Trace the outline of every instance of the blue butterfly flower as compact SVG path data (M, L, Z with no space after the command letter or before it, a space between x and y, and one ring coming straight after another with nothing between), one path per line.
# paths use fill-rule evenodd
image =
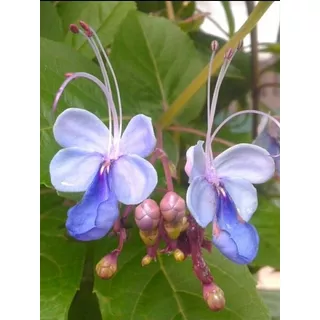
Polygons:
M256 228L248 222L258 207L257 191L253 184L262 184L274 176L275 164L268 151L256 145L243 143L233 146L214 158L211 145L217 133L225 123L234 117L246 113L256 113L264 115L275 121L272 117L262 112L248 110L238 112L230 116L221 123L211 136L211 131L218 94L221 83L232 58L236 51L229 50L225 56L225 61L220 72L210 108L209 103L210 96L208 94L208 129L205 142L200 140L195 146L190 147L187 152L187 161L185 170L189 177L189 186L187 191L186 202L190 212L200 226L206 228L212 221L212 242L226 257L238 264L249 264L257 255L259 244L259 238ZM213 44L214 49L210 62L210 69L217 45ZM210 72L209 70L208 87L208 93L210 86Z
M152 125L151 118L140 114L133 117L122 134L122 114L120 98L118 93L119 105L119 113L118 115L112 97L110 85L98 46L111 69L117 92L119 92L116 80L110 63L95 32L85 24L80 24L84 27L85 32L72 25L71 30L76 33L82 33L87 39L95 52L99 62L105 82L104 85L100 80L89 74L81 72L70 75L59 90L54 105L54 109L66 85L74 79L81 77L86 78L96 83L104 93L108 103L109 115L109 128L95 115L85 110L76 108L70 108L61 113L57 118L53 128L54 137L58 144L63 148L55 155L50 164L50 171L51 181L56 190L63 192L85 192L81 201L69 210L66 225L69 234L75 238L82 241L96 240L106 235L119 215L118 202L128 205L138 204L147 198L153 191L157 184L157 173L153 166L144 158L151 154L155 147L156 141Z

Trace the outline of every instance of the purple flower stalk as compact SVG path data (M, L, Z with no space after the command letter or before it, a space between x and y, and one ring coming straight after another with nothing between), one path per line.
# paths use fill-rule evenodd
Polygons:
M206 137L206 141L199 141L196 145L189 148L187 152L187 161L185 170L189 177L189 186L187 191L186 202L191 214L199 225L204 229L212 221L212 242L226 257L238 264L249 264L256 256L259 245L259 238L256 228L248 222L258 206L257 192L253 184L263 183L272 178L275 170L275 163L268 151L256 145L244 143L228 148L214 159L211 145L218 132L225 123L234 117L246 113L255 113L266 116L279 126L278 121L269 115L259 111L249 110L241 111L231 115L220 124L211 135L218 94L221 84L236 50L229 49L226 53L224 62L217 80L216 86L210 107L210 78L212 62L218 45L214 43L210 63L208 79L208 101L207 106L208 125Z
M122 133L122 111L120 95L116 78L109 60L95 31L82 22L80 24L84 31L72 24L69 29L74 33L80 33L85 36L96 55L102 72L104 84L97 78L87 73L81 72L70 74L60 88L54 101L53 110L55 110L62 93L68 84L76 78L85 78L92 81L98 85L106 98L109 114L109 128L95 115L85 110L76 108L70 108L61 113L57 118L53 128L53 133L56 141L63 148L55 155L50 164L50 173L52 185L60 192L85 192L81 202L69 209L66 225L69 234L78 240L85 241L95 240L105 236L112 227L119 215L118 202L128 205L135 205L148 198L157 185L157 174L154 168L145 158L153 152L156 144L151 118L140 114L133 117ZM106 62L113 79L117 93L119 110L117 111L112 96L111 88L103 57Z

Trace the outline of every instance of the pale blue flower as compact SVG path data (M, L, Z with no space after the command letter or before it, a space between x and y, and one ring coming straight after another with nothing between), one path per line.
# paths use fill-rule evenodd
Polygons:
M144 158L151 154L155 147L156 141L152 125L151 118L141 114L133 117L122 134L122 113L119 93L119 113L117 113L112 97L109 81L97 45L101 47L99 40L92 29L87 29L91 32L84 32L73 27L72 31L82 32L87 38L97 56L105 82L104 84L98 79L91 75L84 73L74 73L62 85L55 100L54 108L67 84L74 79L81 77L91 80L99 86L105 95L108 105L110 119L109 128L95 115L85 110L76 108L70 108L61 113L57 118L53 128L54 137L58 144L63 147L54 157L50 164L50 170L51 182L55 189L61 192L85 192L81 201L69 210L66 225L69 234L79 240L86 241L98 239L106 235L119 215L118 202L128 205L135 205L146 199L153 191L157 184L157 173L153 166ZM102 51L113 75L118 93L118 88L114 74L106 54Z
M185 170L189 177L189 186L187 191L186 202L190 212L200 226L206 228L212 221L212 242L226 257L238 264L249 264L257 255L259 244L259 237L256 228L248 222L258 207L257 189L252 185L263 183L272 178L275 168L274 160L266 150L256 145L243 143L233 146L214 158L211 145L217 133L224 124L235 116L245 113L256 113L266 115L262 112L249 110L238 112L230 116L221 123L211 136L211 131L219 89L228 66L235 52L228 51L225 57L225 61L218 78L211 106L209 107L210 96L208 93L208 128L205 146L203 141L199 141L196 145L189 148L187 152L187 161ZM207 87L210 88L210 74ZM212 54L210 66L213 58Z

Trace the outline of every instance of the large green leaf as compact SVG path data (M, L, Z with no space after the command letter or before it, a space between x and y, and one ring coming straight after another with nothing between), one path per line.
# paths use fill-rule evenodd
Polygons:
M259 205L257 210L250 221L257 229L260 237L260 242L259 251L256 259L254 260L253 265L260 266L264 266L266 265L278 268L280 267L280 215L279 200L273 197L268 198L264 195L260 195L259 200Z
M169 105L185 88L202 68L203 64L197 51L188 36L170 21L164 18L149 16L140 12L130 12L121 26L112 47L111 57L118 79L121 88L125 88L126 94L123 98L123 103L130 115L142 110L155 119L163 112L163 104ZM178 120L186 122L196 117L201 110L205 97L205 88L201 89L190 101L185 111Z
M40 182L50 186L49 169L49 163L55 153L60 149L53 138L52 129L54 120L52 114L52 105L56 93L64 80L64 73L69 72L82 71L91 73L96 75L99 74L99 69L95 64L78 53L68 46L62 43L58 43L41 37L40 42L41 57L40 55L40 127L41 149L41 163ZM102 93L98 92L99 89L88 81L83 79L79 79L70 84L63 95L58 106L58 113L68 107L74 107L85 108L93 112L103 120L106 120L107 113L106 104L104 101Z
M104 46L105 47L111 44L120 25L128 13L130 11L135 9L135 1L129 1L69 1L67 2L61 2L58 7L59 13L63 21L64 29L66 31L68 30L68 26L72 23L76 23L80 20L82 20L89 24L99 35L101 41ZM70 44L74 48L89 58L94 58L94 53L84 37L70 33L67 33L65 41Z
M40 233L40 283L41 289L40 296L41 320L62 320L67 319L68 310L75 294L79 286L82 274L82 268L84 257L85 247L82 243L78 243L69 239L65 235L65 230L64 225L66 217L66 207L62 206L63 199L59 197L47 189L41 189L41 209L40 222L41 226Z
M61 20L57 12L56 6L55 8L52 3L48 1L41 1L40 4L40 36L43 37L53 40L58 41L62 41L64 37Z
M132 230L123 252L119 258L118 271L113 279L104 281L96 277L95 284L95 291L100 302L102 318L110 320L140 320L186 319L191 320L222 319L265 320L269 319L268 311L257 292L253 278L245 266L236 265L224 258L216 249L210 254L204 255L219 286L224 290L226 298L226 307L224 311L217 313L210 311L202 297L202 289L200 284L193 273L190 259L178 264L172 256L162 256L155 262L146 267L141 267L141 260L145 253L142 242L138 239L136 230ZM96 251L96 261L117 246L114 237L100 242Z

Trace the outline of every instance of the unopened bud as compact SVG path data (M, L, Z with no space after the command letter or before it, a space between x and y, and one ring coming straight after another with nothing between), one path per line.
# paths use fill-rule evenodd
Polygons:
M144 256L141 262L141 265L144 266L149 265L153 259L152 258L151 256L147 255L145 256Z
M218 286L213 283L209 283L211 284L204 284L203 287L203 297L210 309L214 311L218 311L222 310L225 306L225 301L224 292Z
M140 236L144 243L148 246L152 246L156 243L159 233L158 229L154 229L156 230L146 231L144 231L140 230L139 232Z
M181 262L185 259L185 255L184 254L180 249L176 249L174 252L174 254L173 254L176 261Z
M105 256L97 263L96 268L96 272L99 277L106 280L112 278L112 276L116 273L117 269L117 262L118 254L117 252L113 252Z
M211 42L211 50L213 51L217 51L217 50L219 46L219 45L218 41L214 40Z
M146 199L146 200L142 202L139 206L136 207L135 212L135 221L139 229L143 231L149 231L154 230L158 226L160 219L160 210L158 205L154 200L150 199Z
M163 217L166 222L171 222L178 223L185 215L185 211L186 207L184 199L181 197L176 193L171 191L172 192L167 192L163 198L160 203L160 210Z

